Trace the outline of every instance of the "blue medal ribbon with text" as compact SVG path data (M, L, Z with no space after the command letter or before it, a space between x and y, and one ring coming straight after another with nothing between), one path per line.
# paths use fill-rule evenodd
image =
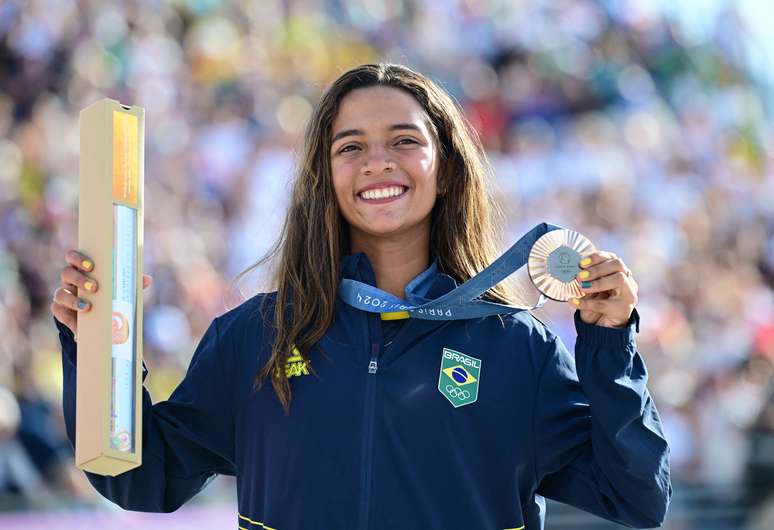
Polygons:
M530 251L537 240L547 233L564 227L542 222L525 234L501 256L479 273L454 289L438 298L419 305L413 305L402 299L371 285L351 279L342 279L338 293L347 304L361 310L374 313L383 313L403 311L407 312L411 318L430 320L454 320L471 319L500 314L511 314L540 307L549 299L541 293L537 304L532 307L518 307L487 301L479 298L483 293L509 276L528 262Z

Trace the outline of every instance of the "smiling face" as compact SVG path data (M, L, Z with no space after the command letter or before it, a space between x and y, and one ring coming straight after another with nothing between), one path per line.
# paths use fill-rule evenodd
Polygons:
M351 90L342 100L332 126L331 164L333 185L341 213L350 226L350 234L353 242L364 238L390 236L429 237L431 213L437 194L438 152L434 137L428 126L429 119L419 103L411 94L400 89L382 86Z

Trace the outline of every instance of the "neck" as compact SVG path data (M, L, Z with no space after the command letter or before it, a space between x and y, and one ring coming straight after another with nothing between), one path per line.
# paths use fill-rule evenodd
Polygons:
M430 266L429 252L429 231L417 237L415 233L410 237L376 237L369 235L361 235L353 233L351 239L351 253L366 252L376 277L377 288L403 299L405 298L405 285Z

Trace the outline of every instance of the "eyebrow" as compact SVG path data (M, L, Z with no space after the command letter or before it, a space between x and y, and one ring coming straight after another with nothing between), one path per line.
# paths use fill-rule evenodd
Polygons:
M366 134L362 130L358 129L350 129L341 131L334 135L330 143L333 144L338 140L347 136L362 135ZM414 130L418 132L422 132L419 126L412 123L399 123L391 125L388 129L390 131L406 129Z

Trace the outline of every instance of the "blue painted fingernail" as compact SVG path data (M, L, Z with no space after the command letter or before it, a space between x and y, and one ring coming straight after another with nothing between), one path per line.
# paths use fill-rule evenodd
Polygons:
M83 300L79 300L77 305L79 310L82 310L86 308L88 304L89 303Z
M592 282L590 281L583 281L585 282L581 282L581 287L584 288L589 288L592 286Z

